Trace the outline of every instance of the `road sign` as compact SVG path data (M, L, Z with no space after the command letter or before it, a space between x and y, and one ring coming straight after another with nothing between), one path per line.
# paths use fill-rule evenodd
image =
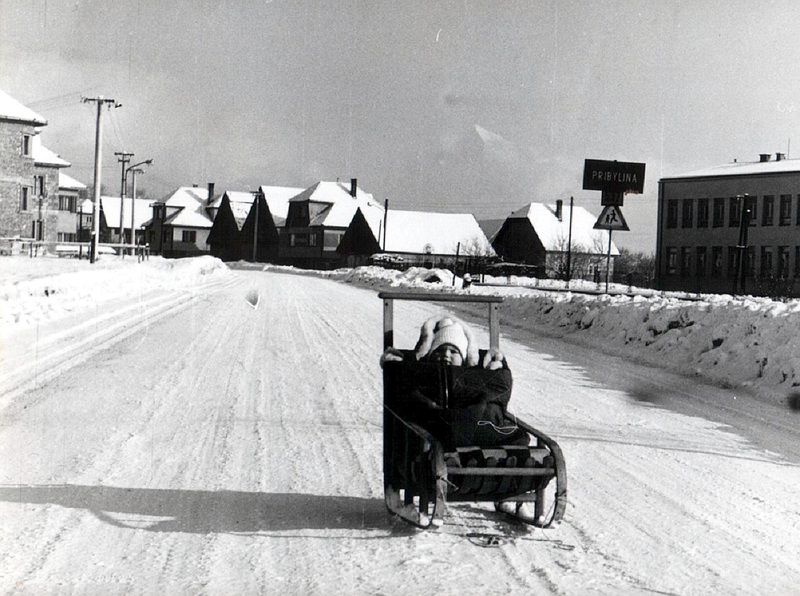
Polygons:
M611 205L605 207L594 226L594 229L629 231L629 228L622 214L620 207Z
M583 190L596 190L642 194L644 187L645 163L639 163L596 160L586 159L585 163L583 185Z

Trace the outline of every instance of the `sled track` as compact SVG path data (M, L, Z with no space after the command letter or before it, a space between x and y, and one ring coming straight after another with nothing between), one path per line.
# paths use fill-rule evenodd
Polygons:
M25 392L39 387L78 365L85 363L93 357L165 317L196 304L203 296L194 290L190 292L173 290L131 303L121 305L113 304L103 305L109 309L105 313L43 337L37 336L34 349L20 351L12 356L8 352L0 372L0 409L4 408L15 398ZM205 291L216 291L231 284L233 280L211 282L201 287Z

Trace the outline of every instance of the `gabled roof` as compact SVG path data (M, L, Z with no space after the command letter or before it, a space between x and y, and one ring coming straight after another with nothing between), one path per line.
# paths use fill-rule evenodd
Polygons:
M570 208L566 206L562 208L562 220L558 219L556 215L556 206L537 203L531 203L509 215L509 219L516 218L528 218L546 251L566 252L570 234ZM593 228L598 218L583 207L574 206L571 239L573 248L579 246L591 253L605 254L608 249L608 233L602 230L597 230ZM618 256L619 252L612 240L611 247L611 254Z
M134 209L134 228L139 229L152 218L152 205L153 201L149 199L135 199L135 207L132 198L126 197L124 200L124 216L123 226L128 230L130 226L131 214L131 210ZM106 224L111 228L118 228L120 216L120 196L101 196L101 205L105 218ZM87 199L83 204L88 206L89 212L91 212L92 201Z
M85 190L87 186L64 173L63 171L59 170L58 174L59 178L58 181L58 185L59 189L72 190Z
M39 165L58 167L69 167L71 164L59 157L59 156L42 145L39 136L34 136L32 142L31 153L35 163Z
M275 222L278 223L278 218L284 221L287 217L289 204L289 200L294 197L303 192L303 188L284 187L263 185L258 188L265 197L268 206Z
M783 173L800 172L800 159L789 159L784 158L764 162L760 161L744 162L735 162L701 169L682 174L661 178L663 180L731 176L738 176L762 174L776 174Z
M205 209L208 197L208 189L197 187L180 187L175 191L163 202L167 209L167 216L164 222L171 225L181 227L210 228L213 223Z
M0 89L0 120L6 120L24 122L36 126L42 126L47 125L47 120L22 104Z
M319 226L340 228L344 229L349 226L357 209L361 208L363 214L372 227L373 221L381 220L384 208L373 199L372 195L357 188L355 197L351 196L349 186L339 182L320 181L290 199L290 203L306 201L328 205L309 222L309 226Z
M213 201L211 208L218 210L224 197L227 196L231 211L239 229L241 228L248 215L253 203L255 197L253 193L244 191L227 191Z
M460 214L391 210L387 212L385 252L423 253L430 252L434 254L455 255L458 249L459 254L478 254L495 255L494 250L472 214ZM375 233L373 222L368 220ZM379 237L379 242L383 245L383 238Z

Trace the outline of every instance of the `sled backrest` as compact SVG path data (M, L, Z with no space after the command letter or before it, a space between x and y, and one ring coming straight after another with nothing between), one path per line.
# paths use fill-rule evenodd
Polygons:
M504 301L502 296L479 295L414 293L410 292L381 292L377 295L382 299L384 304L383 321L383 335L384 343L383 348L393 347L394 339L394 328L393 305L395 300L421 301L428 302L446 302L481 303L486 304L488 311L488 321L489 327L490 349L499 348L499 305Z

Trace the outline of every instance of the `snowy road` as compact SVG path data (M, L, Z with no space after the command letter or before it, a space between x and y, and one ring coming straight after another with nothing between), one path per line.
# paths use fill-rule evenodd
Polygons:
M516 375L512 410L556 439L566 452L570 497L564 523L553 530L524 530L508 526L492 512L468 504L451 507L440 532L419 533L388 524L382 500L380 337L382 308L375 292L313 277L242 271L186 293L142 297L137 310L108 320L127 322L109 337L99 311L88 321L67 320L37 329L37 341L21 349L14 368L29 381L5 379L9 386L24 387L0 401L0 593L151 594L619 594L792 594L800 584L799 466L758 449L711 423L641 404L620 390L592 382L583 370L523 344L504 340L503 347ZM413 343L418 322L438 307L416 303L401 306L396 314L398 343ZM467 539L472 532L507 532L504 545L484 549ZM54 363L56 374L43 375L43 363ZM256 308L247 300L258 294Z

